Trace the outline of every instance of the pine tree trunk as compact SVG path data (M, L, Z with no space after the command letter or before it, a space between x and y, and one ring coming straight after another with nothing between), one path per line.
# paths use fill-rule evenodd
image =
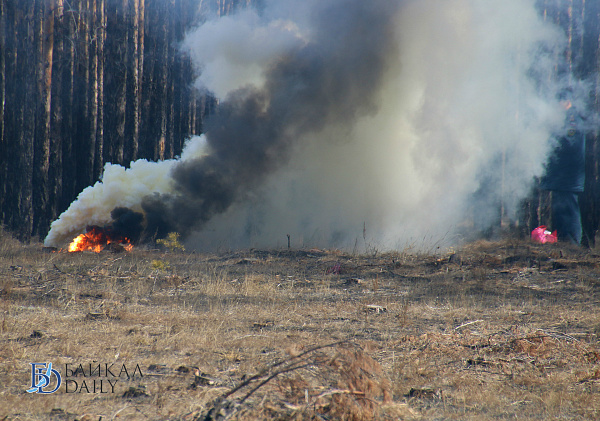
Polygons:
M90 25L89 29L92 42L90 45L90 76L91 78L89 87L90 91L90 106L89 153L90 167L94 180L98 179L101 173L102 158L97 156L97 151L102 148L98 144L98 138L97 140L99 126L98 122L99 108L99 96L98 85L99 81L98 60L98 44L100 35L98 25L99 20L97 3L102 0L90 0L90 15L89 19Z
M140 139L142 131L143 113L142 106L143 102L144 86L143 82L144 80L145 46L145 36L146 26L145 22L146 8L146 0L139 0L139 13L138 26L139 30L138 45L138 61L137 70L138 68L137 83L138 89L136 98L137 116L137 143L136 157L140 157Z
M6 210L5 206L6 198L7 163L8 161L6 158L8 153L5 135L5 127L6 123L5 116L6 92L6 40L7 42L6 31L7 28L6 23L6 0L0 0L0 223L6 219Z
M90 162L94 181L98 179L102 173L103 163L103 97L103 69L102 60L104 31L103 22L103 0L91 0L90 21L91 42L90 49L90 73L91 77L90 94L90 128L89 132L90 142Z
M121 54L123 58L123 74L118 76L119 84L117 102L117 134L115 151L113 157L116 163L124 163L125 159L125 141L127 117L127 85L129 77L129 66L127 62L128 58L129 44L129 25L127 20L128 0L122 0L122 19L125 24L124 27L123 41L121 45L122 50Z
M166 145L163 159L169 159L173 158L175 154L175 150L180 149L176 143L175 128L176 108L178 108L180 97L176 95L175 85L179 84L179 80L174 73L174 71L179 70L179 63L176 62L176 55L169 47L168 54L168 66L165 70L165 74L167 75L167 85L168 87L166 101L167 99L167 120L168 122L166 136ZM168 46L170 47L173 40L171 29L166 41ZM174 0L171 0L171 9L173 12L174 6ZM176 140L180 141L180 138Z
M20 239L28 241L31 237L33 230L33 199L34 141L36 134L36 118L40 99L37 93L37 82L39 67L36 57L42 45L40 34L41 20L43 12L42 0L36 0L24 5L26 13L21 23L23 32L17 35L19 42L17 46L20 58L15 70L21 73L23 77L20 86L24 87L22 91L24 95L15 102L19 108L19 115L16 123L17 135L17 153L13 155L18 162L16 171L11 174L17 195L17 208L13 218L15 231Z
M138 157L139 142L140 126L140 90L141 92L140 79L140 0L133 0L132 4L133 10L133 14L132 18L133 22L132 45L132 61L131 65L132 69L132 83L133 95L132 102L133 112L132 110L131 160L136 160Z
M94 182L93 166L94 162L93 152L94 150L93 139L90 139L90 63L90 35L91 23L89 13L89 0L81 0L79 13L81 17L79 29L80 42L77 43L78 54L77 63L77 84L75 88L75 102L77 133L75 140L76 148L75 154L76 170L76 191L80 191Z
M48 188L49 192L48 211L48 220L41 234L45 234L48 229L49 222L57 217L61 206L62 188L62 182L63 178L62 169L62 151L63 139L62 135L63 125L63 108L62 108L64 81L63 80L64 73L59 66L52 70L51 98L49 139L50 143L50 162L48 174ZM54 9L52 13L54 22L54 32L60 37L64 23L64 0L55 0ZM56 61L63 60L63 41L53 34L54 42L54 56L58 60L53 60L53 68Z
M80 24L81 14L70 8L74 6L70 3L70 7L65 16L63 36L63 51L65 51L63 74L63 79L64 85L62 103L63 101L63 125L61 129L61 135L64 140L62 143L62 186L61 209L65 209L77 194L77 186L76 182L77 176L76 136L79 134L77 128L77 119L75 114L78 110L75 106L75 73L77 68L76 61L76 42L75 35L78 31Z
M96 134L96 142L94 166L96 179L99 178L104 166L104 78L105 56L106 23L105 6L105 0L97 0L96 27L96 33L97 41L96 46L97 68L97 77L96 94L98 106Z
M163 19L161 27L162 48L161 49L161 64L159 68L160 77L159 78L158 94L160 97L160 123L159 140L157 145L157 149L155 153L156 159L164 160L167 143L168 113L169 105L167 101L169 81L168 79L169 69L169 50L168 46L169 32L169 28L168 19ZM165 16L168 16L169 11L167 7L165 7Z
M49 216L48 212L49 204L49 183L48 176L50 161L50 140L52 77L54 37L54 19L53 12L55 4L55 0L42 0L37 5L35 26L36 34L35 48L36 56L37 103L36 122L33 153L32 181L33 185L32 205L33 209L31 235L42 235L49 224Z
M3 157L8 157L4 161L4 170L6 175L4 179L4 194L2 211L3 215L3 221L11 231L16 232L15 215L18 210L18 204L19 184L15 183L14 175L20 164L19 149L20 144L16 143L20 140L20 135L22 120L20 120L24 106L23 102L17 102L24 99L24 89L20 90L10 89L7 84L5 115L4 138L6 139ZM22 32L20 33L23 16L23 7L19 8L13 1L6 4L6 26L5 39L7 48L5 49L6 59L5 64L6 78L14 83L23 86L24 74L17 71L18 65L22 59L18 53Z

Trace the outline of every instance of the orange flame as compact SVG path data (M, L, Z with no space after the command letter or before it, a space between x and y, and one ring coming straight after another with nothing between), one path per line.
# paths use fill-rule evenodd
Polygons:
M87 232L76 237L70 244L68 248L68 252L87 251L92 251L98 253L102 251L109 243L118 243L128 251L133 250L133 245L129 239L125 237L112 238L106 230L97 226L91 226L93 227L88 227Z

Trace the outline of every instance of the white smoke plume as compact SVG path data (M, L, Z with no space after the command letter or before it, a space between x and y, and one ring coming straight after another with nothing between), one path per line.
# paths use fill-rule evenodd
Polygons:
M189 160L203 156L205 145L203 137L194 137L187 142L181 157L177 159L153 162L142 159L132 162L129 168L115 164L107 163L100 181L82 191L77 198L59 218L51 224L51 229L44 241L45 246L59 247L71 241L76 236L85 231L87 226L94 225L103 226L112 223L111 212L118 207L128 208L135 212L142 212L141 204L144 197L157 193L167 193L173 190L173 182L170 176L171 170L177 162Z
M289 233L294 246L351 247L368 242L380 248L402 247L425 238L454 240L458 225L473 216L484 224L500 199L510 212L527 192L532 178L542 173L552 131L563 123L563 115L555 98L560 84L551 82L555 56L564 46L564 34L535 10L535 0L278 0L266 0L259 9L249 9L230 16L209 18L187 36L184 45L202 72L197 85L221 98L220 110L207 123L199 154L184 152L182 159L156 163L136 161L128 171L108 164L102 181L84 191L53 225L45 243L53 246L90 224L110 223L110 211L117 205L145 213L149 231L163 235L170 230L184 231L189 245L198 248L272 246L284 244Z

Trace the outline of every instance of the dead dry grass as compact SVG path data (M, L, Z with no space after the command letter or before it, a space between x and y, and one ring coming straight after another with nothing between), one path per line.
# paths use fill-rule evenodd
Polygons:
M37 245L25 246L0 233L0 420L118 420L290 419L360 420L435 419L600 419L600 270L597 252L552 245L543 246L512 240L472 243L460 250L428 255L401 252L363 256L323 250L249 250L215 255L138 249L128 253L53 253ZM29 394L32 362L50 362L64 372L65 365L114 364L140 368L144 377L119 377L113 393L68 393L62 388L50 395Z

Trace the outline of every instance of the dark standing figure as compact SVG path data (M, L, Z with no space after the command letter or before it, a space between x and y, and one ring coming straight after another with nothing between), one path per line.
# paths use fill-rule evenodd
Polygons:
M551 208L552 228L557 231L558 241L564 241L579 245L582 237L582 227L579 203L579 194L584 191L585 171L585 132L581 129L583 120L567 96L561 99L561 105L566 109L566 120L563 130L557 134L557 144L551 155L546 167L546 173L541 182L541 188L551 191Z

